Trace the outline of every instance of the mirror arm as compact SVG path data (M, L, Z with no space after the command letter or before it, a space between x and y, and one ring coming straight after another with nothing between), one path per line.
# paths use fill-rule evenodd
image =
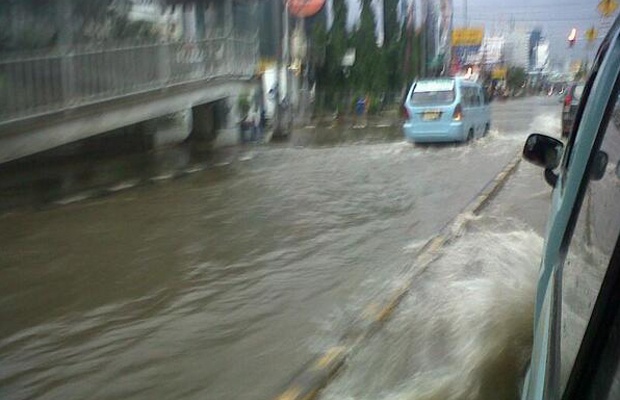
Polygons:
M545 180L551 187L555 187L557 183L558 177L559 176L550 169L545 169L544 172L544 176Z

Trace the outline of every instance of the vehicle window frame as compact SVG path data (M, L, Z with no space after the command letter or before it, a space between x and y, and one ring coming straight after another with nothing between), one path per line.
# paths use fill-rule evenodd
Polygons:
M613 377L617 376L620 360L620 340L616 337L620 331L620 234L619 234L591 315L565 389L562 395L562 400L584 399L591 398L600 399L601 394L608 393L612 385ZM593 395L596 390L597 396Z
M614 86L608 99L603 117L597 129L595 140L587 161L586 168L579 184L579 188L573 209L569 218L566 231L561 243L561 248L564 255L572 237L578 215L580 211L589 179L588 173L593 163L596 152L600 147L608 125L612 116L612 111L616 103L620 89L620 68L616 73ZM584 101L580 103L578 114L580 119L588 99L590 97L591 87L600 67L601 58L596 67L596 73L593 72L584 90ZM565 160L573 154L568 154L564 157L562 169L564 169L562 178L564 182L568 174L566 173L570 167L570 160ZM574 138L570 138L566 150L570 150L571 153L575 140ZM620 49L620 40L615 43ZM562 184L562 190L565 190L566 185ZM577 122L574 129L576 132Z
M572 97L575 98L576 98L579 102L583 94L585 87L586 86L582 83L578 83L574 85L572 92ZM579 95L576 94L578 90L576 90L580 87L582 87L582 89L580 91Z
M475 106L478 107L482 107L482 106L484 103L481 89L478 85L477 87L474 87L474 91L476 102Z
M406 99L406 103L414 107L426 107L436 105L442 106L446 106L454 103L458 95L457 88L457 83L453 81L453 86L450 91L451 95L451 99L449 101L445 101L439 102L435 104L431 102L427 103L418 103L414 101L414 95L417 93L431 93L448 92L448 91L422 92L416 92L416 88L421 81L415 81L411 86L407 95Z
M566 172L570 166L572 158L572 152L576 138L577 132L582 119L583 113L590 96L591 89L600 69L600 66L604 59L610 49L610 44L613 36L607 35L600 47L585 85L579 103L568 138L561 164L562 176L562 190L566 188L565 181L567 176Z
M590 179L590 171L595 157L601 146L609 124L612 118L612 112L615 107L620 91L620 67L616 73L614 85L607 101L604 113L597 130L595 139L589 155L584 173L579 184L579 188L561 245L562 258L561 262L563 266L576 227ZM578 381L582 379L584 367L592 363L592 355L583 355L580 347L584 346L584 350L596 345L585 341L587 336L596 335L596 332L590 332L596 322L589 321L576 358L573 364L568 381L563 393L558 393L562 399L580 399L584 397L571 397L573 393L584 385ZM552 346L553 352L558 352L555 356L551 354L548 373L552 378L553 386L559 389L559 369L561 364L557 362L561 351L558 346ZM596 73L593 72L584 88L584 95L580 103L578 112L580 119L587 100L590 96L592 84L598 73L602 59L606 53L601 53L602 57L597 65ZM558 328L562 321L556 314L555 318L557 323L554 329ZM602 286L597 296L594 309L596 309L602 290ZM571 148L576 138L572 137L568 140ZM564 167L570 169L570 159ZM617 241L613 257L618 250L618 243ZM616 46L620 46L620 41L616 41ZM589 320L595 315L593 310ZM607 278L606 272L603 285ZM554 334L559 336L559 330ZM574 377L572 371L577 371ZM609 42L606 49L609 50ZM563 178L567 178L565 172ZM559 288L561 293L561 282Z
M576 141L575 136L582 119L585 106L589 100L592 87L599 74L601 67L610 51L620 51L620 41L615 39L619 35L620 27L620 19L617 19L600 46L593 64L592 70L586 82L583 95L578 109L576 121L566 146L560 167L561 175L559 193L559 197L563 199L566 186L567 173L571 165L573 148ZM554 288L551 295L550 318L550 330L546 339L548 351L544 365L545 377L542 388L545 398L559 398L562 393L558 393L559 387L559 347L560 309L561 305L558 293L561 288L558 284L557 273L554 274L553 282L549 284ZM587 187L587 179L585 174L580 179L572 208L566 224L564 234L560 239L559 258L558 263L561 267L565 260L568 245L572 237ZM614 105L609 101L614 97L610 95L606 104L608 109L599 123L596 134L594 148L599 148L607 125L603 120L610 117L609 108ZM591 152L586 161L586 170L590 170L595 153ZM620 68L614 72L615 78L615 84L618 85L618 79ZM618 93L618 87L612 88L612 93ZM615 48L610 47L615 42ZM605 129L601 129L604 125Z
M460 86L459 84L460 92L460 101L463 107L468 107L469 105L469 100L468 95L469 91L467 86L463 84L461 84Z
M479 90L480 94L482 97L482 106L485 106L489 104L490 103L488 95L486 90L483 89L485 88L480 87Z

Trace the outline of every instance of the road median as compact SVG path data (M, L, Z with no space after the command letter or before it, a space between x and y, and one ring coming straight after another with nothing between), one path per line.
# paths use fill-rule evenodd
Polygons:
M374 302L365 307L359 316L341 338L339 343L319 354L298 372L275 398L277 400L312 400L317 398L320 392L338 373L346 364L347 359L371 336L387 322L408 293L416 279L422 273L438 258L443 247L461 234L472 216L478 215L500 191L506 182L516 170L521 160L520 151L478 194L461 212L441 229L438 234L429 239L421 248L414 259L410 273L403 278L400 284L387 295L384 300Z

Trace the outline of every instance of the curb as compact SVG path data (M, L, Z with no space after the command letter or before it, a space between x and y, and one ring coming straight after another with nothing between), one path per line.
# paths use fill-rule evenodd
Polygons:
M334 379L345 364L348 357L368 338L381 328L392 315L409 291L418 276L424 272L439 255L439 251L448 243L460 235L467 222L467 215L476 215L484 209L501 189L510 177L516 170L521 160L520 150L494 179L490 181L474 199L460 213L441 229L439 233L427 241L418 252L412 265L414 270L403 279L403 283L390 294L385 301L379 304L375 303L369 304L347 332L342 336L340 344L330 348L319 354L296 374L280 394L276 396L275 400L315 400L319 393L330 381Z
M190 175L207 170L207 169L218 168L232 164L231 162L225 162L209 165L203 162L192 164L157 175L144 178L130 178L126 180L96 188L88 189L70 194L66 196L55 199L38 206L32 206L31 208L38 211L49 210L87 201L108 197L132 189L154 185L184 178ZM239 159L235 161L247 161ZM1 216L8 213L0 213Z

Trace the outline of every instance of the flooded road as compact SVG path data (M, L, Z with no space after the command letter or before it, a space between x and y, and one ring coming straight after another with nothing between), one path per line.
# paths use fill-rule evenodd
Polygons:
M242 147L233 151L224 151L199 164L184 161L155 169L146 179L151 183L102 197L87 199L55 197L58 206L39 210L21 209L4 213L0 219L0 399L88 398L93 399L260 399L271 398L314 353L335 341L347 320L408 269L418 247L459 213L521 148L525 134L532 130L554 133L560 111L555 99L534 98L494 104L494 128L489 136L465 146L411 146L389 129L300 131L286 144ZM383 393L387 385L399 385L421 370L426 359L414 357L415 369L400 368L387 380L367 377L353 396L344 380L327 391L328 398L355 398L360 393ZM403 310L418 309L414 321L429 317L424 309L433 296L441 296L441 286L428 292L426 302L408 298ZM392 348L398 353L409 350L414 342L425 346L423 334L411 343L401 336L402 347ZM117 182L105 181L113 187L137 179L130 173ZM397 318L389 325L395 330L409 325ZM181 179L166 179L183 170ZM380 391L362 390L376 384ZM507 232L507 248L513 233Z

